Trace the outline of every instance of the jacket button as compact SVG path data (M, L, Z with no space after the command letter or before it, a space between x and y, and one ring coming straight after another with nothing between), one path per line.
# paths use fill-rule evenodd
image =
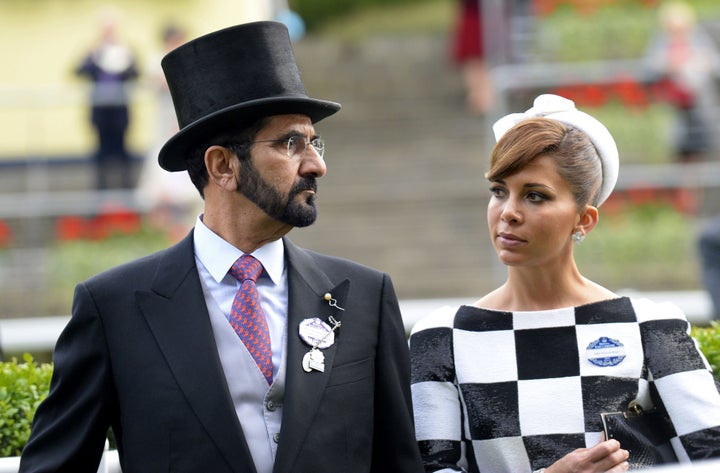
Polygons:
M274 435L273 433L273 440L275 443L279 443L280 434L279 433L275 433Z

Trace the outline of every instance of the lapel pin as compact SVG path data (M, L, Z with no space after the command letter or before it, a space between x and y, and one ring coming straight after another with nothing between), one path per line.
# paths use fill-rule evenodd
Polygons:
M344 311L345 309L337 305L337 300L332 297L331 293L325 293L323 297L324 300L328 301L329 306L336 308L340 310Z

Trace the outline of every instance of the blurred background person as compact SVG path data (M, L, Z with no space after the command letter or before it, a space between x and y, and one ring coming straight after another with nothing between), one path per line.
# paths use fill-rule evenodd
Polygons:
M132 187L131 157L126 147L125 138L129 123L128 95L125 86L128 81L135 80L138 76L136 59L131 49L121 42L118 35L119 15L115 9L105 9L101 14L100 36L97 42L85 56L76 70L77 74L88 79L93 83L90 100L91 104L91 122L97 134L97 147L94 157L96 164L96 189L101 190L110 188L110 179L116 166L120 176L121 186L125 188Z
M720 321L720 216L717 216L702 227L698 243L703 283L710 296L712 305L712 319Z
M451 53L453 61L461 68L465 90L465 102L469 111L478 114L484 114L490 111L493 105L493 89L486 56L483 26L483 0L459 0L459 9L451 35L452 48Z
M646 56L647 66L656 81L656 87L661 99L671 104L676 111L673 140L677 162L691 162L706 158L708 153L716 148L714 128L717 121L715 81L720 70L720 58L711 37L698 25L694 10L689 4L679 1L671 1L661 5L658 12L659 28L647 47Z
M171 240L176 241L186 234L193 224L196 213L200 211L201 200L187 173L169 173L162 170L157 163L157 155L163 144L179 130L172 99L160 63L163 56L184 43L186 39L186 31L177 24L169 23L163 28L161 36L162 48L152 57L147 66L149 85L156 95L156 128L155 143L144 161L138 181L137 197L142 204L147 206L150 221L152 225L167 232Z

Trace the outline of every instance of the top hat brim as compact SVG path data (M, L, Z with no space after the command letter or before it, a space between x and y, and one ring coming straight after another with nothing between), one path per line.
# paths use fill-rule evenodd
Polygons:
M166 142L159 152L158 161L161 167L168 171L182 171L187 169L186 160L190 149L216 134L236 130L240 131L244 127L263 117L288 114L300 114L308 116L313 124L337 112L342 107L339 103L300 96L296 97L286 96L260 99L249 101L214 112L184 127Z

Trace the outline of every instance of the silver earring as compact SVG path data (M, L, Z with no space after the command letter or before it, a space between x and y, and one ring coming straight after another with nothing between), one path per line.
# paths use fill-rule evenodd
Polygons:
M585 238L585 236L581 231L577 231L572 234L572 239L575 243L579 244L583 242Z

